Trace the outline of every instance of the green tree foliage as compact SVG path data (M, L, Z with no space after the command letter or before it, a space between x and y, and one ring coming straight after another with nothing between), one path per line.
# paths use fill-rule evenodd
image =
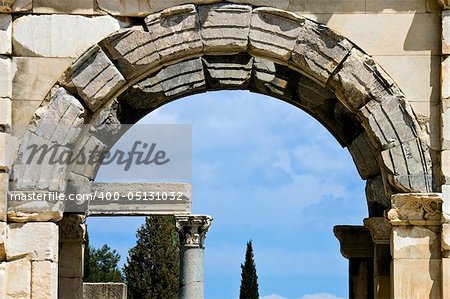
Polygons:
M173 216L152 216L146 218L144 225L137 232L137 245L130 250L124 270L125 279L128 287L128 297L132 299L178 299L179 277L179 266L178 235L175 226L175 220Z
M252 241L247 242L247 246L244 264L241 264L241 268L242 272L241 276L240 299L258 299L259 297L258 282L258 278L256 270L252 245Z
M120 256L115 250L111 250L109 246L105 244L99 249L92 248L89 244L89 237L86 233L86 240L84 258L84 282L123 282L123 277L119 268L118 264L120 260Z

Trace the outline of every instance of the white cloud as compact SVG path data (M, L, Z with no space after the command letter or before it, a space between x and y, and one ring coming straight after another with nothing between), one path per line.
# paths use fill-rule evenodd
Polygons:
M344 299L343 297L339 297L335 295L328 293L316 293L318 294L313 294L305 295L299 299Z
M271 295L267 295L260 298L261 299L288 299L285 297L281 296L277 294L269 294Z

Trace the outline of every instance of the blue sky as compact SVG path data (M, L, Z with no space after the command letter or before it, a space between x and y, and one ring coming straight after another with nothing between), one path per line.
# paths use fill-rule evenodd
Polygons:
M239 298L240 265L243 261L246 243L249 239L253 240L261 297L265 299L334 299L347 297L347 261L340 255L338 242L332 234L333 226L339 224L360 224L367 215L364 192L364 182L360 179L350 155L319 123L301 110L279 100L243 91L221 91L192 96L166 105L148 115L140 123L177 124L192 124L193 144L193 213L213 215L213 224L207 235L205 257L205 298L230 299ZM135 232L143 222L142 218L89 218L88 223L91 245L98 247L106 243L119 252L122 258L121 263L125 262L128 249L135 245ZM104 165L98 174L97 181L102 181L102 172L108 171Z

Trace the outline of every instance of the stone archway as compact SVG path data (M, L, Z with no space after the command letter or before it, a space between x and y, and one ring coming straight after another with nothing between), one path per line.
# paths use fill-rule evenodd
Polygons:
M96 138L80 130L82 123L95 125L135 123L139 118L164 104L191 94L221 89L245 89L279 98L308 112L329 129L341 145L348 148L363 179L367 180L368 199L371 216L381 216L382 211L390 206L390 195L397 193L426 193L435 190L432 162L425 134L405 96L389 76L367 55L351 42L326 27L292 13L271 8L231 4L187 5L170 8L145 18L145 25L121 30L111 35L84 53L62 76L36 112L23 141L19 142L19 151L12 169L12 190L36 190L65 191L69 184L80 192L89 187L95 176L98 165L74 166L35 172L35 166L24 163L28 143L70 145L77 149L97 146L109 146L108 142ZM58 220L58 215L50 214L47 221Z

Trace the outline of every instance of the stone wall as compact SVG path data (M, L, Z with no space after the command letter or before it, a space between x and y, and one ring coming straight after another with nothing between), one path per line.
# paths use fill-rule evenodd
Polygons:
M28 124L50 90L69 66L89 48L112 33L124 28L143 25L145 16L166 8L187 3L200 4L222 2L213 0L127 0L76 0L9 0L0 2L0 298L57 298L58 256L74 248L83 249L82 241L64 243L66 250L57 251L62 246L58 239L58 226L53 222L16 223L25 219L43 221L43 218L24 218L19 215L12 215L7 219L6 202L15 139L10 138L11 127L22 124ZM443 80L447 75L448 53L447 44L449 29L448 14L443 12L444 42L441 48L441 9L436 0L335 0L331 1L275 0L237 0L225 2L270 6L294 12L326 25L346 37L374 59L395 81L411 104L420 126L425 133L422 137L429 144L434 164L434 188L439 192L441 183L448 184L450 157L446 149L447 132L447 104L441 106L441 54L445 54L442 66ZM375 199L381 195L377 191L383 183L380 178L368 175L368 197L376 202L389 202L387 198ZM64 275L66 282L76 281L72 287L80 292L80 273ZM442 98L447 101L447 88L442 88ZM444 184L444 208L447 189ZM89 108L96 108L94 102ZM441 163L441 149L444 150Z
M127 288L126 284L122 283L83 283L83 299L127 299Z

